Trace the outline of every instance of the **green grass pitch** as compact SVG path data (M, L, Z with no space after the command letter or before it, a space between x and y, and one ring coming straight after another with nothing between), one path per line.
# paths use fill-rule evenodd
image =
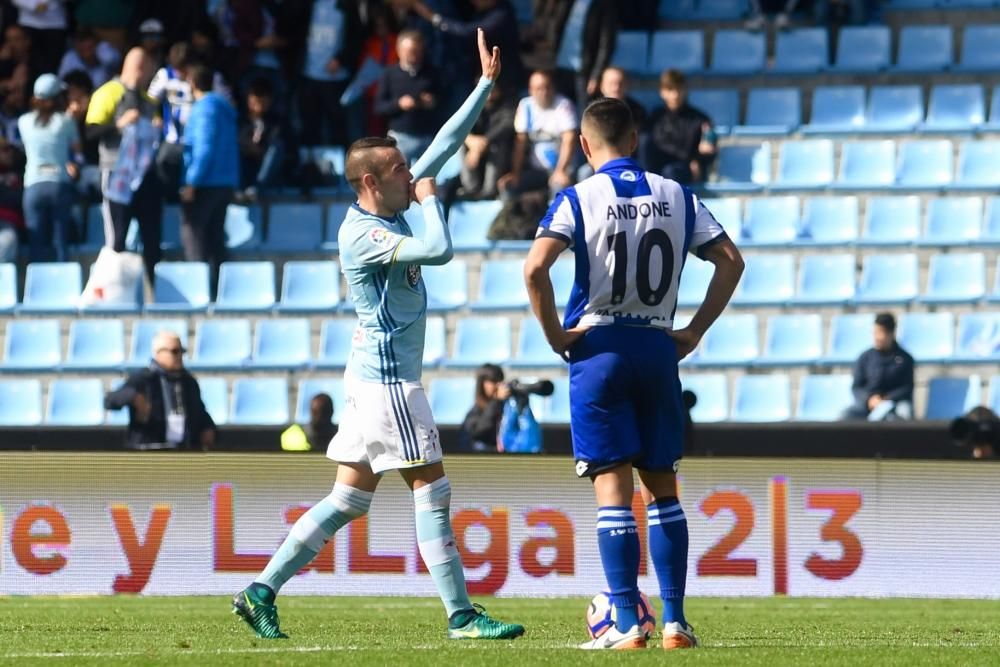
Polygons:
M494 642L448 641L444 636L443 612L437 600L400 598L279 597L282 627L293 638L283 641L259 640L231 613L226 597L143 598L139 597L0 597L0 664L112 665L116 664L185 665L431 665L438 667L474 665L583 665L587 664L758 665L1000 665L1000 601L987 600L743 598L693 598L686 607L704 648L665 655L653 641L647 650L610 655L606 652L587 653L572 648L586 638L583 615L586 604L584 599L482 599L493 616L526 624L527 636L514 641Z

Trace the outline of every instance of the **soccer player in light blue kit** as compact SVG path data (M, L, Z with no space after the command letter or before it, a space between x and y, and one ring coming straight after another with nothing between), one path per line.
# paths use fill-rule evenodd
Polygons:
M255 582L233 598L233 608L261 638L283 638L274 601L279 589L320 551L337 530L367 512L383 472L398 469L414 496L417 544L448 613L448 637L454 639L509 639L524 634L524 626L496 621L470 601L449 515L451 489L443 468L439 437L421 382L427 298L419 267L446 264L453 254L448 227L435 192L434 176L462 143L479 114L500 71L499 49L488 50L481 29L478 37L483 76L473 93L441 130L430 147L410 170L392 138L361 138L347 150L345 175L358 197L341 226L338 239L342 266L359 319L345 376L347 406L341 418L340 430L328 447L328 457L339 463L334 491L303 515ZM413 200L420 203L427 228L423 238L414 238L402 214Z
M742 257L711 214L692 192L675 182L645 171L630 157L638 140L628 106L616 99L603 99L589 104L582 118L581 146L596 175L559 193L540 225L525 265L525 277L532 307L553 350L569 361L571 428L577 476L591 478L598 504L598 546L616 616L614 627L580 648L595 649L632 649L645 647L647 640L638 620L640 547L636 521L631 508L634 489L633 468L637 469L648 514L648 541L664 604L663 649L692 648L698 642L683 613L688 551L687 523L677 497L675 474L682 454L684 414L677 362L691 352L728 303L743 271ZM704 302L686 328L673 330L678 284L688 251L716 265ZM568 246L575 254L575 280L562 324L559 320L548 270Z

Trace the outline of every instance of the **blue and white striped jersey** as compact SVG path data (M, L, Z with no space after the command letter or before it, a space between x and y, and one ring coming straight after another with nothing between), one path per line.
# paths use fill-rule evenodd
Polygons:
M608 162L593 176L558 193L541 223L536 236L548 236L566 241L575 252L575 279L564 317L564 327L569 328L579 325L637 324L672 328L680 276L688 251L700 252L726 236L723 228L692 192L676 182L645 171L633 159L623 158Z

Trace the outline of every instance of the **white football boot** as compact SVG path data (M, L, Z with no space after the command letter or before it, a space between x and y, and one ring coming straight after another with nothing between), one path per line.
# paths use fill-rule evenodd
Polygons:
M635 625L623 634L613 625L603 634L599 637L580 645L579 648L587 650L609 649L616 650L623 650L644 649L647 644L646 634L639 625Z
M695 648L699 646L699 643L693 629L690 625L684 626L677 622L672 622L664 624L662 646L666 650L689 648Z

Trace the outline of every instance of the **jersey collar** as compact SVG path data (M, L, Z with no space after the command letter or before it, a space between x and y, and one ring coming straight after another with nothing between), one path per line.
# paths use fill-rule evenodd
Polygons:
M633 158L627 157L623 157L608 161L597 170L597 173L606 173L614 171L620 171L626 169L639 172L643 171L640 166Z
M383 220L387 222L393 223L397 221L398 214L390 218L380 216L361 207L359 203L357 201L350 206L358 211L367 216L374 217Z

